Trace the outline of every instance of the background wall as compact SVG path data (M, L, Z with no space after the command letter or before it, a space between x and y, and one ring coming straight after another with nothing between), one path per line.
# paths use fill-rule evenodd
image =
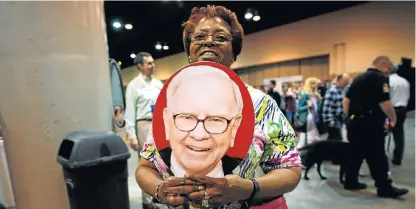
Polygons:
M396 63L400 62L401 57L415 58L415 2L372 2L369 3L326 14L279 27L269 29L245 36L243 51L232 67L241 77L252 85L257 84L264 76L295 75L301 73L305 76L317 76L325 79L341 72L357 72L362 71L369 66L375 57L381 55L387 55ZM184 52L156 60L157 69L155 76L162 80L166 79L178 69L187 64L187 57ZM127 83L137 74L137 70L130 68L123 70L123 77ZM313 67L318 65L322 67ZM317 68L321 69L315 72ZM313 64L316 62L321 64Z
M244 68L236 70L236 72L244 82L254 86L261 85L264 83L264 78L286 77L291 76L302 75L304 79L313 76L318 77L323 80L331 80L332 77L329 73L329 55L322 55L324 56L319 56L308 58L289 61L285 61L271 64L262 65Z

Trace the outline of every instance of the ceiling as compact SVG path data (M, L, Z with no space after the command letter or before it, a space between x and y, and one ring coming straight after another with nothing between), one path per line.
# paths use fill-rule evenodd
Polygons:
M245 31L245 35L262 30L290 23L322 14L361 4L366 2L302 2L298 1L286 2L278 1L274 2L258 1L253 2L243 1L220 1L216 2L194 1L160 1L138 2L129 1L125 2L119 1L104 2L106 18L108 42L110 52L110 57L122 62L122 68L133 65L133 60L129 54L142 51L146 51L151 53L155 59L178 53L183 52L183 45L181 39L182 30L181 25L189 16L192 8L196 6L205 6L209 4L222 5L235 12ZM251 8L256 9L261 17L259 22L247 21L243 18L247 8ZM132 30L125 30L115 31L112 26L113 19L118 19L126 23L130 23L134 26ZM169 50L163 50L159 51L154 48L157 42L165 43L169 46Z

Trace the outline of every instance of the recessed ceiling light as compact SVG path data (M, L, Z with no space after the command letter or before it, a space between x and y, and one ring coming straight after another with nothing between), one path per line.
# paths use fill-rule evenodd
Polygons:
M245 15L245 19L249 20L250 19L254 16L253 15L251 12L247 12Z
M117 29L121 27L123 25L118 21L116 21L112 23L112 26Z
M134 27L133 26L132 24L125 24L125 29L130 30Z
M254 20L252 21L259 21L261 18L257 10L255 10L254 13L254 15L252 19Z

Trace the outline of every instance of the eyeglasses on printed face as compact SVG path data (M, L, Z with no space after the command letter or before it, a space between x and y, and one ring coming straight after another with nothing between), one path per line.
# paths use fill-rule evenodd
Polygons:
M211 37L214 43L215 43L218 45L224 45L229 43L232 41L232 37L230 34L226 33L219 33L211 34L211 35L207 33L191 33L190 35L191 41L195 44L200 45L204 43L208 38L209 37Z
M197 126L199 122L202 122L205 130L209 133L212 134L220 134L224 133L227 129L230 123L234 118L232 119L227 119L223 117L213 116L207 117L204 119L199 119L195 116L190 114L182 113L178 114L174 114L173 117L175 126L180 130L186 132L190 132L194 130Z

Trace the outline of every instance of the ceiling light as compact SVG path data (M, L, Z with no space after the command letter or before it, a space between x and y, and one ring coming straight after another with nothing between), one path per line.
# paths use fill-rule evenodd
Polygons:
M168 50L169 48L169 46L165 45L163 46L163 50Z
M113 22L112 26L117 29L121 27L123 25L118 21L114 21L116 22Z
M132 53L131 52L130 56L132 59L136 58L136 54Z
M162 45L158 43L158 44L155 45L155 47L157 50L161 50L162 49Z
M125 24L125 29L130 30L133 28L132 24Z
M118 65L120 65L121 67L122 63L121 61L120 61L118 61Z
M247 12L245 15L245 19L249 20L250 19L254 16L253 15L251 12Z
M255 10L254 13L252 20L253 18L253 21L259 21L261 18L257 10Z

